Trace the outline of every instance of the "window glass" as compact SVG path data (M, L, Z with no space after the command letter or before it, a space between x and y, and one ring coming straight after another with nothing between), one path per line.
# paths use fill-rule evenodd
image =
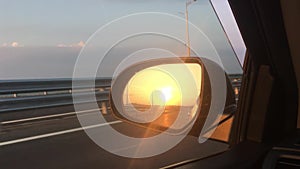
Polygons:
M120 131L138 135L140 139L147 134L159 135L153 131L124 123L115 118L109 105L109 95L110 89L107 85L123 70L140 61L156 58L191 56L210 59L220 65L229 76L237 100L243 71L240 63L243 63L245 48L227 3L205 0L181 0L125 1L121 0L113 1L106 0L100 1L82 1L78 0L70 1L53 0L49 1L30 1L2 0L0 4L0 86L0 117L1 121L0 128L6 132L0 132L0 163L4 164L4 168L28 168L37 161L37 168L44 168L43 165L55 168L88 168L92 167L113 168L157 168L192 159L204 158L228 150L228 144L233 116L219 126L218 123L231 115L221 113L214 124L215 132L206 134L208 141L200 142L196 136L187 136L172 147L169 141L164 142L168 150L163 151L164 147L159 147L162 151L151 156L132 158L141 151L142 141L138 144L114 147L110 152L98 145L89 138L80 125L72 106L66 100L71 99L74 93L81 98L80 104L87 104L90 98L85 94L94 92L103 116L109 121L99 124L96 117L87 128L93 130L98 127L113 126ZM83 59L89 64L85 65L81 78L107 78L102 81L105 85L95 88L79 88L75 90L64 86L69 83L63 80L72 78L79 59L87 51L92 58L87 57ZM92 60L103 55L98 50L105 51L100 66L94 76L85 73L89 71L91 67L97 66L98 60ZM128 157L117 154L132 149L137 150ZM164 98L171 96L170 88L163 88ZM100 136L95 131L94 135L101 137L111 137L111 133L102 132ZM83 116L92 110L81 110L78 114ZM29 90L25 88L36 83L35 89ZM170 100L168 105L172 105L179 100ZM58 106L56 110L47 110L54 105ZM196 94L193 101L198 103L197 97L201 94ZM16 163L16 159L26 159L20 163ZM107 144L119 140L114 139L106 142ZM137 90L129 91L138 96ZM154 151L153 147L148 147L148 151ZM143 32L135 33L142 28ZM126 36L126 32L130 32L130 36ZM20 106L17 110L12 106ZM23 124L16 127L10 125ZM22 109L22 115L17 113ZM12 88L16 90L8 92ZM147 97L152 94L147 93Z

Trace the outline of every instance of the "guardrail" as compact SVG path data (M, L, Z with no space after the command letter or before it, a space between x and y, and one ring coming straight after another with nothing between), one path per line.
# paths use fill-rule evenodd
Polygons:
M111 85L111 78L99 78L97 79L78 79L74 81L75 87L74 85L72 89L72 79L56 79L34 80L16 80L0 81L0 113L7 112L23 110L41 108L53 107L58 106L69 105L73 104L72 95L76 95L79 99L78 103L88 103L92 101L88 99L91 94L95 93L96 99L100 104L104 114L105 112L109 94L109 90ZM92 81L95 85L90 85Z
M60 112L56 107L60 106L64 107L69 106L70 108L74 104L73 100L73 96L76 96L77 103L89 103L95 101L91 99L91 94L95 95L100 109L103 114L107 114L107 110L110 108L108 103L109 99L109 92L111 85L112 78L99 78L97 79L78 79L73 81L70 79L66 79L22 80L14 80L0 81L0 120L14 120L22 118L31 118L38 119L38 116L43 116L43 114L48 116L58 117ZM237 98L241 82L241 75L229 75L233 87ZM52 107L53 112L48 111L43 113L39 109L47 109ZM31 111L31 109L37 110L37 112ZM23 109L27 113L22 113ZM73 114L71 113L63 113L66 114ZM72 82L74 85L72 89Z

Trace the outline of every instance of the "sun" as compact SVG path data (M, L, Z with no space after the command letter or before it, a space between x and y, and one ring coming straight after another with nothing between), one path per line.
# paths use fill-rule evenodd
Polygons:
M172 97L172 88L170 87L165 87L160 89L162 93L164 96L166 102L168 102Z
M179 105L181 101L180 102L181 98L181 97L179 88L176 85L172 86L163 87L159 89L164 99L165 105Z

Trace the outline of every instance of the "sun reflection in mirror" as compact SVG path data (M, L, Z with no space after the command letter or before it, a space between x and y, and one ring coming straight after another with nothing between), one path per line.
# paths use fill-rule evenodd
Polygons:
M201 87L201 65L194 63L177 63L175 64L167 64L150 67L135 73L128 83L123 93L123 115L129 120L140 123L150 123L151 128L170 128L175 130L183 128L193 120L198 110Z
M197 64L190 63L188 64L168 64L156 66L148 68L136 73L130 80L125 89L123 96L123 101L124 105L131 104L135 105L136 108L143 107L147 109L150 105L171 106L193 106L200 94L201 82L201 67ZM186 95L182 95L183 92Z

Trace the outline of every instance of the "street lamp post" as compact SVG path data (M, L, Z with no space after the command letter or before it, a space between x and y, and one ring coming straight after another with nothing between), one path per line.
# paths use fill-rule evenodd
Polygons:
M185 11L186 27L186 41L187 49L188 57L190 57L191 50L190 49L190 44L189 31L188 16L188 6L192 3L196 1L197 0L187 0L185 6Z

